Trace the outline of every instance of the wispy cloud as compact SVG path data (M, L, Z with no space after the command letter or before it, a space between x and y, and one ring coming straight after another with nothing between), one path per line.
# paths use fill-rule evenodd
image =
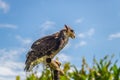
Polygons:
M19 35L18 36L17 34L16 39L21 42L22 45L29 45L32 41L32 40L28 38L24 38Z
M80 38L85 38L86 36L86 34L84 33L79 33L78 36Z
M87 45L87 42L85 41L80 41L79 46L83 46Z
M78 36L80 38L89 38L93 36L95 32L95 29L94 28L90 28L87 32L79 33Z
M20 62L10 61L6 62L3 63L5 64L0 64L0 76L14 76L14 77L18 75L23 75L24 74L20 71L23 71L24 67L24 63ZM18 74L16 74L17 71ZM23 74L21 74L21 73L22 73Z
M46 21L41 25L41 29L45 31L46 30L53 28L55 24L55 22L51 21Z
M55 29L55 25L56 23L52 21L46 20L48 21L43 22L40 26L40 28L41 34L39 35L43 36L47 34L49 32Z
M95 31L95 30L96 29L92 28L88 30L87 34L90 38L91 37L94 35Z
M81 24L83 21L83 19L79 18L80 19L76 19L75 22L77 24Z
M115 39L120 38L120 32L117 33L109 35L108 40L112 40Z
M3 80L1 79L9 80L7 79L11 80L16 79L14 78L18 75L23 77L22 78L26 79L25 78L25 72L23 71L24 67L24 63L20 62L10 61L9 62L5 62L2 64L0 64L0 79Z
M16 79L14 78L18 75L25 77L25 73L23 71L24 67L24 63L18 60L22 59L21 58L21 57L25 50L22 48L18 48L20 49L0 49L0 53L3 53L1 54L0 55L0 79L3 80L1 79L9 80L7 79L11 80Z
M0 28L7 28L14 29L19 28L15 25L11 24L0 24Z
M7 13L8 12L10 7L9 6L4 0L0 0L0 9L2 9L4 13Z
M82 40L78 42L75 46L76 48L86 46L88 44L86 40L90 40L95 33L95 29L94 28L90 28L88 31L80 33L77 35L77 38L80 38Z
M20 55L22 55L22 53L26 50L23 48L18 48L16 49L0 49L0 53L3 53L1 54L0 55L0 63L6 61L13 60L17 60Z
M82 47L87 45L87 42L83 40L81 41L80 42L76 44L75 48Z
M62 62L70 62L71 58L71 57L63 53L58 54L56 57L58 57L59 61Z

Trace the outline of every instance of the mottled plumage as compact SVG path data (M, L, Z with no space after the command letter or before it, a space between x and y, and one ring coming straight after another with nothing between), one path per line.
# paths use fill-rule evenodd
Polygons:
M31 49L28 53L26 57L27 57L25 64L26 64L25 69L27 71L29 71L35 66L41 62L46 62L46 58L50 58L52 59L60 50L64 48L64 47L67 43L69 39L69 37L74 38L75 38L74 32L71 28L66 25L65 24L65 28L54 34L46 36L40 39L39 39L32 44Z

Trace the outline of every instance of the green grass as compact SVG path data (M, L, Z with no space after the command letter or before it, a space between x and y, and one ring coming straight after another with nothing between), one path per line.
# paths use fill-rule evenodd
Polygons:
M60 75L60 80L120 80L120 65L118 68L117 64L116 66L117 60L113 63L112 62L113 56L105 56L102 60L101 58L98 62L94 57L93 61L94 63L92 67L89 67L89 66L86 61L84 57L82 60L81 70L80 68L80 70L76 68L76 66L70 64L70 62L68 62L62 65L63 66L63 70L65 74L61 76ZM52 77L51 70L48 68L43 71L41 76L39 76L39 77L34 74L32 74L27 77L26 76L26 80L52 80ZM17 75L16 80L20 80L20 77L18 76ZM69 70L73 69L72 70L72 71Z

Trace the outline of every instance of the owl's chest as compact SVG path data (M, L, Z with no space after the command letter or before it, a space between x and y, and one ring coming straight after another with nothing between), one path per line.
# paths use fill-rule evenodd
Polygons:
M53 51L53 57L63 49L68 42L68 38L64 39L62 39L58 48L56 51Z

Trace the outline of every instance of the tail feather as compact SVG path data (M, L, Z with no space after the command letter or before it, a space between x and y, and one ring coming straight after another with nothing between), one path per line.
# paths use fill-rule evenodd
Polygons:
M26 65L24 69L24 71L29 72L30 70L30 66L28 65Z
M27 58L25 64L26 65L24 69L26 71L30 71L33 67L32 68L31 64L35 59L36 58L34 54L35 54L35 51L32 50L28 52L26 58Z
M29 51L26 57L27 58L25 64L26 65L24 69L27 73L28 72L32 70L35 66L44 61L46 60L43 60L47 57L45 56L38 56L38 53L36 51L32 50L30 51Z

